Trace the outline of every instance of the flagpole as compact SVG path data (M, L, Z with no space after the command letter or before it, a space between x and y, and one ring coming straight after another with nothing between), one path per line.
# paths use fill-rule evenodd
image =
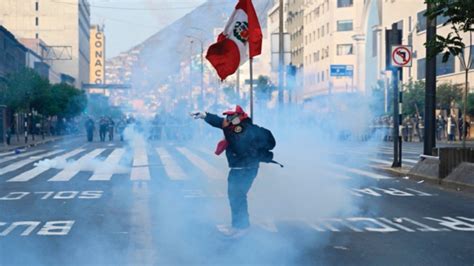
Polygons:
M251 119L255 118L253 116L253 58L250 58L249 64L250 66L250 115Z

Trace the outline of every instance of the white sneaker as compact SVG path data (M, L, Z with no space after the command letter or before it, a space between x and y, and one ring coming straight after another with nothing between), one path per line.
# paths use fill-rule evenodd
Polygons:
M244 236L249 232L249 228L242 229L230 227L222 225L218 225L217 228L219 232L227 238L230 239L236 239L240 238Z

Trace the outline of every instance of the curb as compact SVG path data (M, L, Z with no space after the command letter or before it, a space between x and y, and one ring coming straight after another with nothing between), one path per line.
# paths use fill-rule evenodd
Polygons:
M474 185L473 184L458 182L447 180L431 177L433 176L429 176L410 174L409 171L411 169L400 169L388 167L383 167L385 168L380 168L381 170L395 175L400 178L407 176L414 180L419 180L417 181L424 180L431 182L429 183L435 184L441 186L445 185L452 188L457 188L461 187L469 189L474 189Z
M3 149L0 148L0 151L12 151L16 149L21 149L33 147L37 146L42 145L53 142L62 140L67 136L60 136L62 137L57 137L32 143L28 143L15 146L4 146L7 148Z

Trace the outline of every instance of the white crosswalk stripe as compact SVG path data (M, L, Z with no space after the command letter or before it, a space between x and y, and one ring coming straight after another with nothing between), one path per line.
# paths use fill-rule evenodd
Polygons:
M44 152L44 150L35 150L37 151L33 151L17 154L19 155L13 155L13 154L9 156L5 156L4 158L0 159L0 163L1 163L17 159L22 158L23 158Z
M47 181L52 182L61 182L70 181L74 176L80 172L80 170L75 167L67 167L60 172L50 179ZM93 150L80 158L76 163L78 165L85 163L92 160L105 150L105 149L101 148Z
M391 179L390 177L375 173L369 171L356 168L354 168L346 166L340 164L336 164L330 163L329 165L334 168L358 175L367 177L379 180L382 179Z
M119 149L116 149L109 155L105 161L106 165L118 165L122 157L125 153L125 149L121 148L117 148ZM108 169L99 169L98 171L93 174L89 180L92 181L110 181L112 177L112 173L108 172Z
M159 146L156 150L164 166L164 168L168 177L172 180L183 180L187 179L187 178L184 172L173 157L171 156L165 148L160 148Z
M50 169L50 167L40 166L38 166L30 170L24 172L6 181L9 182L26 182L36 177ZM62 155L54 158L53 160L61 161L62 160L67 160L67 159L76 155L84 151L84 149L79 148Z
M183 147L178 147L177 150L182 154L195 166L205 173L206 176L211 179L225 179L225 173L224 171L220 171L216 168L203 159L198 156L192 152L187 148Z
M51 152L37 156L33 156L27 159L13 163L1 169L0 170L0 175L2 175L19 169L25 166L38 160L52 156L53 156L64 151L65 150L56 150Z
M147 181L151 179L151 177L149 167L147 151L145 146L139 145L141 146L136 147L134 151L134 154L132 167L131 171L130 178L133 181Z

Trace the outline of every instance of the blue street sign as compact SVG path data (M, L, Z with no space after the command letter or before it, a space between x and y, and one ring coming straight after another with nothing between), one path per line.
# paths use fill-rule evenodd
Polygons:
M339 77L352 77L353 75L353 65L330 65L330 76Z

